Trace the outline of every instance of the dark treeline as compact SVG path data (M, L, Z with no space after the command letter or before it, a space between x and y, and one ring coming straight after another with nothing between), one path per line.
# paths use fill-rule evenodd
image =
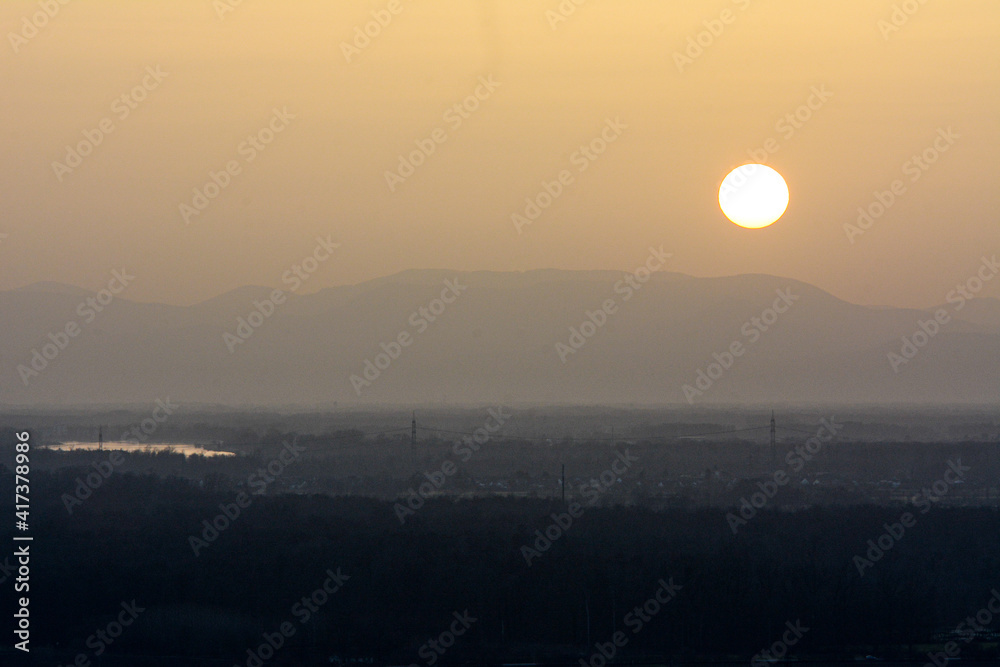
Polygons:
M552 531L551 547L536 540L565 508L556 500L500 498L430 500L401 526L391 502L367 498L290 495L256 497L214 537L203 525L237 500L233 489L208 490L186 479L116 474L70 515L60 499L81 471L35 472L32 487L32 604L35 656L52 656L51 664L69 664L78 652L95 658L93 636L133 600L146 611L112 643L106 655L200 655L246 665L247 653L288 620L296 632L267 664L328 664L329 659L373 659L379 664L429 664L427 642L450 628L456 611L477 618L439 661L445 663L589 658L596 642L606 643L617 629L630 638L618 657L724 657L746 659L780 639L787 621L810 628L791 650L792 654L848 658L869 653L891 658L917 654L985 605L1000 582L1000 523L995 509L934 507L924 515L912 509L916 521L861 577L854 559L901 517L904 508L858 506L817 508L793 512L764 510L733 535L723 510L589 507L564 530ZM634 634L626 616L656 593L662 579L683 587ZM294 605L339 571L350 578L304 624ZM994 650L973 642L962 647L966 660ZM540 548L529 567L521 550L524 544ZM207 538L196 557L189 537ZM4 477L1 493L12 494L10 477Z
M791 427L808 432L817 428L820 419L833 417L845 426L838 440L862 442L931 442L1000 441L1000 426L994 410L977 408L827 406L820 408L769 405L765 407L658 406L654 408L595 406L516 406L505 406L512 416L505 426L504 435L532 436L534 440L560 439L565 436L581 438L614 433L626 440L660 439L753 426L767 426L771 408L777 408L778 427ZM410 406L398 409L328 408L302 411L234 410L221 407L181 404L148 438L153 442L222 442L227 446L258 446L273 443L293 431L305 436L326 436L354 429L369 433L408 428L414 407L418 425L470 432L487 420L488 407L450 408L438 405ZM95 440L99 423L105 426L105 439L120 438L151 416L155 403L118 407L67 409L52 408L22 409L0 405L0 423L15 425L31 424L36 445L69 440ZM757 442L767 442L765 434Z
M825 442L814 457L801 457L806 436L799 441L779 441L772 455L767 445L747 441L715 442L684 440L663 443L556 440L541 442L518 440L489 441L475 450L460 439L426 438L411 448L408 434L369 438L354 430L328 435L273 434L266 444L236 449L241 455L220 457L185 456L164 451L122 453L114 471L188 478L213 488L236 488L247 485L248 478L279 455L286 443L295 443L302 450L293 464L284 467L279 478L269 485L268 493L293 491L337 495L361 495L392 499L425 482L427 476L452 463L455 470L435 492L450 495L486 495L510 493L538 497L561 496L560 473L565 464L569 497L579 496L579 488L608 468L620 452L627 450L638 460L604 497L613 501L655 507L687 505L728 505L753 492L757 481L770 478L779 470L788 473L790 481L773 503L791 506L838 504L903 504L949 470L949 461L960 461L970 469L964 480L941 500L947 504L1000 505L1000 444L982 441L955 443ZM32 456L34 470L75 467L88 471L110 457L109 451L56 451L37 449ZM13 431L0 431L0 442L13 441ZM10 452L0 452L0 460L10 465Z

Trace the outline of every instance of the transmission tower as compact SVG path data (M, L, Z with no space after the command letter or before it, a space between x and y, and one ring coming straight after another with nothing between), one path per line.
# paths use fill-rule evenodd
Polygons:
M770 452L770 460L772 469L776 466L776 425L773 409L770 421L770 440L769 444Z

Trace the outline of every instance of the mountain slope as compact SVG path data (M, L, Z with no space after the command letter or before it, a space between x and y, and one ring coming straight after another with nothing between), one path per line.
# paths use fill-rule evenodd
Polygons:
M158 398L228 404L396 402L598 402L627 403L690 402L996 402L1000 394L1000 328L990 304L973 302L934 332L910 359L891 365L887 355L902 352L904 336L911 337L934 317L926 311L850 305L806 283L765 275L701 278L658 272L646 284L624 282L625 273L606 271L581 272L548 270L519 273L410 271L356 285L326 289L311 295L290 294L281 304L268 306L271 288L245 287L190 307L137 303L120 298L94 313L75 289L23 289L0 293L0 402L22 404L150 402ZM81 329L71 340L60 334L71 321ZM34 352L36 368L49 355L45 368L28 374ZM743 354L729 359L727 351L737 342ZM402 335L407 347L393 344Z

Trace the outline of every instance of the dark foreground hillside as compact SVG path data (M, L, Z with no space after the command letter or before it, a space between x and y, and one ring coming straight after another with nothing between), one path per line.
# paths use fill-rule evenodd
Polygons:
M565 507L556 501L493 498L459 502L430 501L400 522L391 502L356 497L290 496L237 496L232 491L210 492L192 482L117 474L69 515L59 496L73 486L75 472L37 472L33 478L32 657L40 664L182 664L305 665L360 661L364 664L492 664L534 661L603 664L602 651L619 660L726 658L745 662L764 650L790 655L850 659L858 655L927 660L926 651L939 651L963 620L987 608L1000 585L1000 521L994 509L932 507L903 518L904 508L853 507L758 513L734 534L723 510L675 510L656 512L639 508ZM980 613L981 629L958 628L955 646L964 660L998 656L990 622ZM180 663L140 656L181 656Z

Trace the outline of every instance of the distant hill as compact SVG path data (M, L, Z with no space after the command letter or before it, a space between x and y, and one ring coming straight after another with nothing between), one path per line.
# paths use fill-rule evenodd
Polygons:
M455 272L417 269L355 285L332 288L308 295L289 294L259 326L242 342L237 342L238 317L246 318L273 293L272 287L244 287L190 307L137 303L119 297L99 313L85 303L86 290L45 283L0 293L0 403L50 404L154 401L157 397L220 404L496 402L686 403L861 402L952 402L997 403L1000 398L1000 302L992 299L973 300L960 312L945 304L952 318L931 336L917 334L918 353L894 370L886 355L903 351L902 337L920 331L920 321L931 331L932 311L867 307L847 303L804 282L764 275L703 278L659 272L638 289L626 285L623 273L608 271ZM30 368L33 350L53 356L67 323L73 321L81 330L25 387L17 367ZM358 395L350 376L362 378L366 360L388 366ZM418 312L443 293L453 301L427 318ZM393 354L400 333L410 334L410 344L394 359L381 354L383 342ZM697 389L698 370L717 379L702 378L700 394L684 393L684 384ZM737 341L744 354L728 362L727 351ZM460 295L452 297L444 283L458 281ZM607 300L613 300L613 314L596 314ZM603 326L586 324L589 310ZM730 368L713 366L715 353ZM784 313L767 312L776 300ZM43 351L51 332L57 340Z

